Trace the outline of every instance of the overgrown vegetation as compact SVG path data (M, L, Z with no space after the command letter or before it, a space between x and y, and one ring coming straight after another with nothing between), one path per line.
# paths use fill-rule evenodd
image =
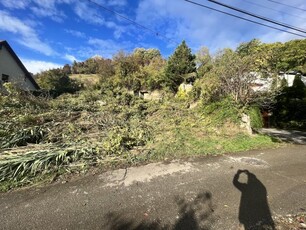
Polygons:
M195 57L184 41L178 47L168 61L164 60L158 49L137 48L131 54L121 51L111 59L105 59L101 57L94 57L82 62L74 62L72 66L66 65L62 68L42 72L35 77L43 90L34 94L21 91L10 84L6 84L6 91L0 97L0 189L4 190L46 179L53 180L67 172L85 172L93 166L103 169L159 160L200 155L217 154L275 146L269 137L258 135L249 135L240 125L242 115L246 113L251 117L251 125L254 129L263 126L260 111L263 104L276 105L275 115L278 126L284 122L303 127L304 118L299 111L305 107L305 89L297 78L293 87L286 87L282 81L283 91L277 98L274 93L280 89L276 81L273 92L256 92L250 88L256 76L255 72L267 77L275 77L277 72L296 69L304 72L305 62L301 55L305 52L295 48L304 45L305 40L285 43L264 44L257 40L251 42L241 44L235 51L226 49L215 55L211 55L208 49L202 48ZM144 94L154 90L160 95L155 100L143 100ZM302 54L297 57L292 54L293 49ZM280 52L286 53L280 59Z
M306 87L301 80L300 76L296 76L293 83L292 87L284 87L280 95L276 98L277 102L275 107L273 111L274 111L273 117L272 117L274 124L278 126L278 127L290 129L306 130Z

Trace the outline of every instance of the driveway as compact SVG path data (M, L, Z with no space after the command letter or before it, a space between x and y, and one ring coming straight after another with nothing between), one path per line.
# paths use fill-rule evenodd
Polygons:
M272 229L274 225L272 217L293 213L304 212L306 208L306 145L289 145L279 149L253 151L221 156L215 156L160 163L155 163L144 166L115 170L100 174L91 175L66 183L59 182L55 184L40 188L32 188L0 194L0 229L196 229L236 229L243 224L248 229L264 224Z
M259 133L266 134L266 135L282 140L280 141L288 142L296 144L306 144L306 132L299 131L295 130L284 130L272 128L264 128L260 130L259 129Z

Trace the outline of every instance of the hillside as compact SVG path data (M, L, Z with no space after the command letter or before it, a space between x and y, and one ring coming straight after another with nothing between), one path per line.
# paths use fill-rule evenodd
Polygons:
M99 83L99 78L98 74L72 74L68 76L74 80L76 80L82 84L83 84L85 88L93 87L95 85Z
M74 62L71 66L67 64L63 67L42 72L35 77L42 90L33 94L18 90L18 85L5 84L7 93L0 96L0 189L5 190L42 181L53 181L71 174L131 165L145 164L153 161L220 154L260 148L274 147L278 145L275 140L263 135L251 135L241 126L242 118L249 115L252 128L259 128L263 126L262 114L266 114L265 125L275 125L279 127L305 129L306 88L299 76L305 72L305 49L299 49L305 46L305 40L297 40L284 43L265 44L255 39L247 43L242 43L236 50L225 49L212 56L204 46L195 56L184 40L166 61L158 49L137 48L131 53L120 51L110 59L104 58L91 58L82 62ZM255 71L263 77L272 77L271 89L263 92L253 91L252 86L256 77ZM292 86L288 88L288 82L282 80L280 85L275 78L279 71L297 70ZM161 92L157 101L144 100L140 95L151 92Z
M163 101L145 101L124 91L116 92L98 90L92 91L85 90L73 95L65 94L55 99L42 97L36 97L12 90L10 95L1 98L0 123L1 127L0 140L1 153L0 160L0 184L1 190L6 190L16 186L26 185L39 181L53 181L63 174L81 172L85 173L93 168L105 170L111 167L122 167L126 165L134 165L146 163L158 160L173 159L185 157L212 155L258 148L262 148L276 146L270 138L258 135L250 136L240 127L240 121L237 115L240 111L231 101L225 101L206 107L199 105L192 109L183 101L168 98Z

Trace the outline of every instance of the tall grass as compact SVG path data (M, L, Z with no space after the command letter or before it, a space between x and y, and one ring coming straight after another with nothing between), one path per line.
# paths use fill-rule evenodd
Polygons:
M179 100L171 99L160 102L147 102L128 93L120 91L116 92L93 90L87 90L72 95L66 94L54 99L48 98L43 99L30 96L31 107L27 105L27 96L16 93L0 101L0 188L5 183L8 187L30 183L46 175L58 174L76 169L76 165L85 168L95 165L102 166L109 165L134 164L160 159L199 155L216 154L245 150L265 146L269 146L272 142L265 137L249 137L239 127L239 116L240 112L237 106L227 99L193 109L188 109L185 103Z
M97 148L80 147L80 146L71 147L59 146L58 147L44 150L29 151L25 153L21 154L7 154L1 155L0 160L0 182L7 181L12 181L27 182L37 175L41 175L50 173L55 172L63 168L67 167L73 163L82 159L92 164L96 161L96 157L99 153Z

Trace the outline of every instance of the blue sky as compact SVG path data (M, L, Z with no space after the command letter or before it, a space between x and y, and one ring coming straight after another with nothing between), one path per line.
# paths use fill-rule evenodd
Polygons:
M0 0L0 40L7 40L30 72L36 73L42 70L62 66L67 63L71 64L73 60L82 61L96 55L111 57L120 50L130 52L137 47L152 48L158 48L164 57L168 57L182 40L185 40L195 53L202 46L208 47L212 53L226 47L234 48L242 42L248 41L254 38L258 38L265 42L283 42L294 39L300 39L300 37L263 27L193 5L183 0L92 0L133 20L140 24L160 33L164 37L158 36L147 30L142 29L86 0ZM306 29L306 12L266 0L218 0L220 1L260 15L298 27ZM306 9L306 0L287 1L283 0L274 0L279 2ZM204 0L193 0L206 5L229 12L231 11Z

